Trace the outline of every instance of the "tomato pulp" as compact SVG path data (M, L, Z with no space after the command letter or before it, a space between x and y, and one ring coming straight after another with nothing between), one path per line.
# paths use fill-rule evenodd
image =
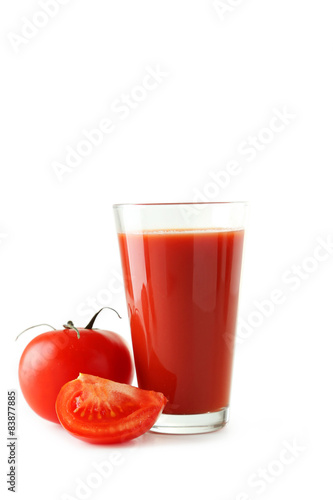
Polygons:
M95 444L107 444L118 443L132 439L142 435L150 429L156 421L165 405L166 399L163 394L151 391L145 391L141 389L95 376L84 374L80 374L78 378L67 383L61 388L56 400L56 411L61 425L76 438Z
M229 405L229 400L238 300L244 230L235 230L210 229L193 231L179 230L155 231L136 233L122 233L118 235L120 247L138 383L140 388L162 392L169 399L163 413L172 414L196 414L217 411Z

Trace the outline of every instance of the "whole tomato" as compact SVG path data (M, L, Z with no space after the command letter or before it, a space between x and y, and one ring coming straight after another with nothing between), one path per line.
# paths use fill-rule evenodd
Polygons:
M22 392L27 402L34 411L42 417L53 422L59 423L55 408L56 398L62 386L66 383L78 377L81 372L123 383L128 384L132 381L134 370L131 353L124 339L119 335L111 331L97 329L93 328L93 323L100 311L99 310L85 328L76 328L70 320L62 330L55 330L46 332L35 337L25 348L19 361L19 381Z

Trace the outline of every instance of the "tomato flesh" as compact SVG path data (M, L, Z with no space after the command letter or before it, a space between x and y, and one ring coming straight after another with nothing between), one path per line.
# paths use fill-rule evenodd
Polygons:
M56 411L61 425L76 438L95 444L107 444L118 443L135 438L145 433L153 426L168 401L162 393L139 389L130 385L118 383L113 381L92 375L80 374L78 378L65 384L59 392L56 402Z

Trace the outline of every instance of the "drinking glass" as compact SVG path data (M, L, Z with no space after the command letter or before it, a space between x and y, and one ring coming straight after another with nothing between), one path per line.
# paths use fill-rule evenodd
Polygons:
M247 212L247 203L243 202L214 203L118 204L113 207L116 222L138 384L139 388L162 392L168 400L165 409L151 431L174 434L190 434L208 432L219 429L228 421L230 392L240 280L245 221Z

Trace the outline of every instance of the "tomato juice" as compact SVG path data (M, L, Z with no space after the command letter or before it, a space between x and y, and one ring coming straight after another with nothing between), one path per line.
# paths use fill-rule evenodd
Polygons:
M129 315L138 383L140 388L162 392L168 400L164 413L177 415L196 414L218 411L229 405L234 339L236 323L244 230L212 229L199 230L157 230L118 234Z

